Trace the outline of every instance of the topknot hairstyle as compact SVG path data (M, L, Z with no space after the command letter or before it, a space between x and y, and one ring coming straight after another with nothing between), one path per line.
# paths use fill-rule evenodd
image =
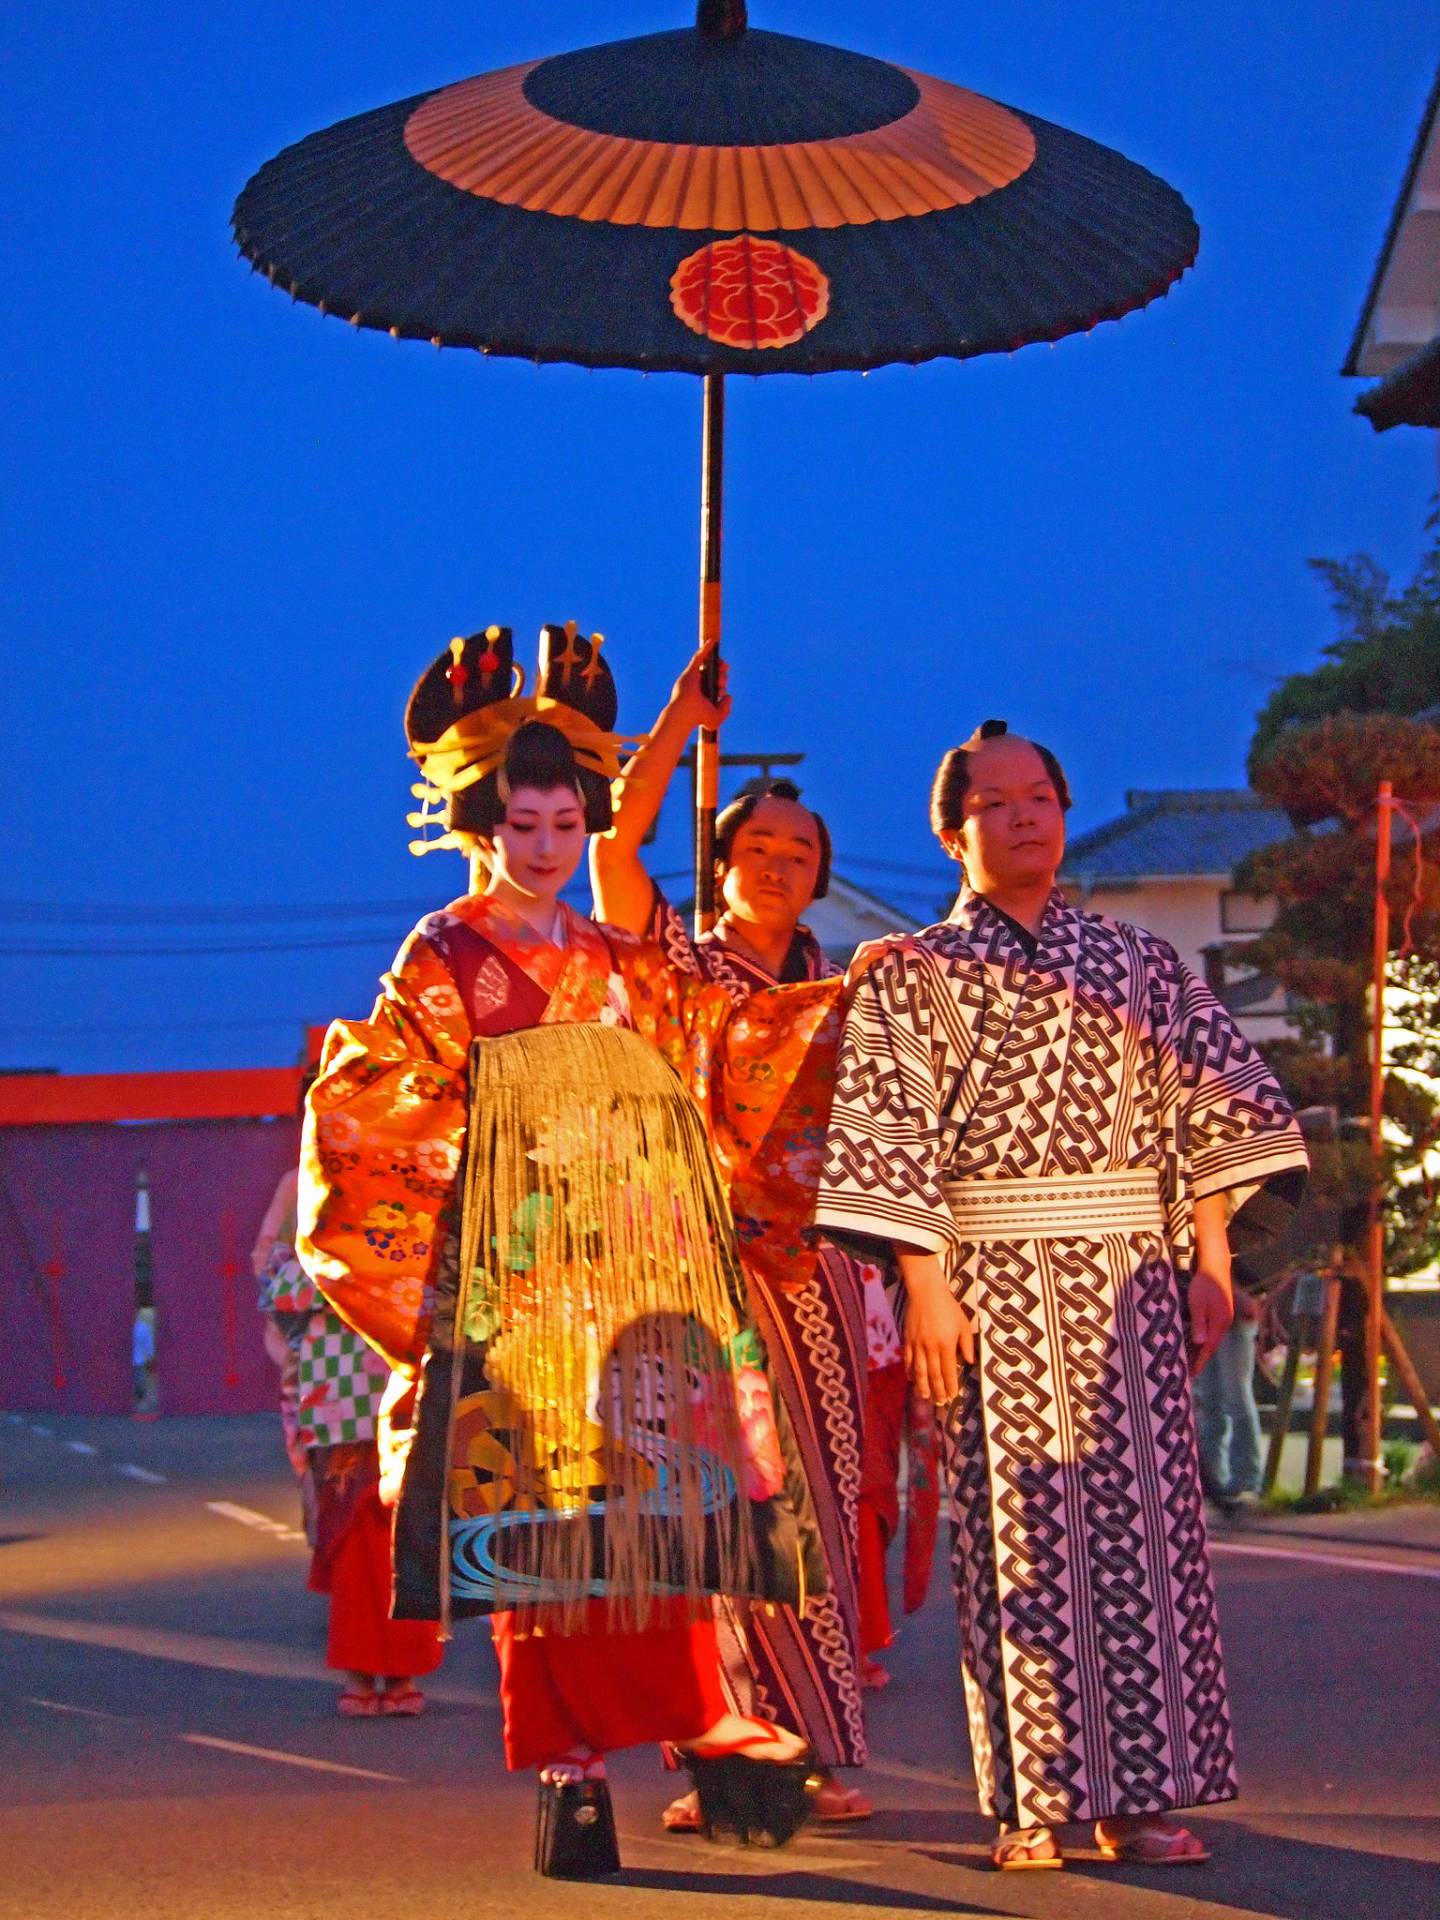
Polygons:
M935 775L930 795L930 825L936 834L957 828L963 823L965 797L971 783L970 756L984 741L1009 734L1008 722L988 718L978 726L968 740L945 753ZM1038 755L1055 790L1062 811L1068 811L1072 803L1068 781L1060 762L1051 750L1037 742L1028 741Z
M782 778L753 786L719 812L715 822L714 855L717 866L723 871L731 864L735 837L751 818L760 802L768 797L803 804L800 790L792 780ZM816 826L819 845L819 859L813 899L825 898L829 884L832 860L832 842L826 822L820 814L807 806Z

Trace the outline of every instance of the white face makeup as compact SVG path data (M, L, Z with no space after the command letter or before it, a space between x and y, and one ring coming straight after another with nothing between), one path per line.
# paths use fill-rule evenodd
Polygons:
M570 788L540 789L522 786L510 794L504 818L491 839L491 873L520 894L553 903L576 872L585 850L586 834L584 806L577 792Z

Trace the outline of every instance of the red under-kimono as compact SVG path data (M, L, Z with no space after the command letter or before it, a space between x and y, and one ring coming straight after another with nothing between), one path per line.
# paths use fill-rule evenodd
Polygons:
M307 1125L301 1199L301 1250L308 1269L338 1313L410 1380L426 1358L435 1275L454 1195L466 1127L466 1066L471 1040L556 1023L596 1022L635 1030L667 1059L702 1107L729 1192L746 1266L777 1277L806 1256L805 1229L822 1147L837 1023L838 982L760 995L736 1009L728 993L676 974L656 948L561 909L561 942L549 942L493 898L468 896L424 920L401 951L368 1023L339 1023L331 1030ZM507 1613L493 1613L510 1766L532 1766L580 1745L600 1752L649 1741L692 1739L726 1712L713 1624L679 1605L636 1634L611 1630L602 1601L590 1603L584 1633L518 1632Z

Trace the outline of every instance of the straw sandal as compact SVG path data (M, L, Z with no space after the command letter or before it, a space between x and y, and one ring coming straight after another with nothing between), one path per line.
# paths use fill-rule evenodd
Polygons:
M1064 1863L1062 1854L1053 1834L1048 1828L1013 1828L1000 1834L992 1846L992 1863L998 1871L1037 1871L1062 1869ZM1048 1852L1038 1851L1048 1847Z
M1201 1839L1180 1822L1162 1819L1115 1838L1105 1834L1103 1822L1096 1822L1095 1839L1102 1861L1113 1864L1160 1867L1200 1864L1212 1858L1210 1852Z

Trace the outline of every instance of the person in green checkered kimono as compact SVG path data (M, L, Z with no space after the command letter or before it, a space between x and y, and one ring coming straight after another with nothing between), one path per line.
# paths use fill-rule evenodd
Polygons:
M434 1623L390 1619L390 1525L379 1495L378 1414L389 1375L388 1365L328 1307L298 1263L294 1247L297 1174L283 1176L269 1210L255 1258L261 1284L259 1306L285 1334L294 1356L296 1442L305 1452L315 1496L313 1556L308 1585L331 1598L327 1664L348 1677L337 1706L347 1716L412 1715L423 1710L424 1697L414 1680L439 1666L442 1650Z

